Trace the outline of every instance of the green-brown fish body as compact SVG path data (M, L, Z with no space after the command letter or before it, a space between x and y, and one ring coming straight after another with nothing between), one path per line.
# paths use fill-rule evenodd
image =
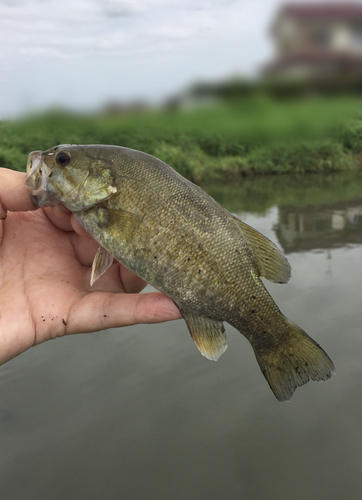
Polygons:
M194 341L203 355L216 360L227 347L223 324L224 320L239 330L251 343L260 366L272 390L279 400L289 400L296 388L311 379L319 381L329 379L334 369L333 363L322 349L302 330L283 316L264 286L260 276L275 282L287 282L290 276L290 265L275 245L262 235L232 215L201 189L185 179L163 162L142 152L115 146L79 146L61 145L44 152L34 152L29 155L27 186L37 198L40 206L61 202L73 212L77 220L100 245L93 267L93 282L105 271L112 261L112 257L173 299L181 311Z

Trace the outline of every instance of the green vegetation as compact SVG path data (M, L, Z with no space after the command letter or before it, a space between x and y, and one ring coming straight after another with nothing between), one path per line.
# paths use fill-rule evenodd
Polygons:
M318 97L306 99L286 99L277 101L263 94L259 94L231 102L214 104L207 107L194 107L187 110L161 110L113 115L75 115L64 112L50 112L41 116L34 116L11 122L0 123L0 166L24 171L28 153L33 150L45 150L60 143L93 144L115 144L141 150L156 156L172 166L183 175L198 183L208 180L223 180L263 174L306 173L353 171L360 169L361 135L360 103L356 97Z

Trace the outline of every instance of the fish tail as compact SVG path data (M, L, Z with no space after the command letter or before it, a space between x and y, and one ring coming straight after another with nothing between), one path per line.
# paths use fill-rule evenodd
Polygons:
M330 379L335 370L334 364L322 348L300 328L288 320L288 334L286 340L272 349L264 349L253 346L256 357L260 367L271 389L276 397L280 401L286 401L290 400L296 388L305 384L310 380L317 381L325 381Z

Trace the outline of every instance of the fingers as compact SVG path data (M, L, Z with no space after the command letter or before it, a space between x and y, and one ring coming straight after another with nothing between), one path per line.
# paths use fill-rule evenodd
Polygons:
M34 210L39 208L31 201L28 190L25 185L26 173L18 172L8 169L0 168L0 219L5 219L7 210L16 212Z
M1 203L0 201L0 220L5 220L7 216L7 210Z
M144 289L147 284L147 282L133 273L133 272L122 266L120 266L119 273L120 271L121 280L124 288L127 293L138 293Z
M144 294L131 294L96 292L83 297L70 312L66 326L66 334L82 333L97 331L110 328L128 326L143 323L158 323L182 318L180 311L171 299L160 292L156 292Z
M74 232L70 233L70 239L72 243L75 253L76 258L82 265L90 267L92 266L93 260L96 252L99 246L95 240L89 238L85 238Z
M23 211L36 210L38 207L31 201L28 190L25 186L26 174L8 169L0 168L0 245L1 245L3 233L3 222L7 216L7 211Z
M2 206L1 201L1 197L0 200L0 246L1 244L3 235L3 231L4 221L5 220L7 216L7 212L6 208Z
M44 208L44 211L51 222L58 228L64 231L68 232L75 231L79 235L88 239L93 239L85 230L76 220L73 213L61 203L57 205Z
M74 230L71 223L71 213L64 205L60 204L55 206L43 207L44 212L52 223L59 229L66 232L70 232Z
M71 222L73 230L81 236L88 238L92 238L79 223L78 223L73 214L71 214Z

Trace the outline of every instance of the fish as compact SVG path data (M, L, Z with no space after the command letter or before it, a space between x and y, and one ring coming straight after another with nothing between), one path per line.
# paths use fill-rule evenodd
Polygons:
M91 285L108 269L114 259L172 299L179 309L195 344L203 356L211 360L217 360L227 348L224 321L234 327L250 342L261 370L278 401L289 401L296 389L311 380L324 381L330 379L335 370L333 362L322 348L303 330L284 316L263 284L262 278L278 283L287 283L291 274L291 267L287 259L273 242L229 212L198 186L186 179L164 162L146 153L120 146L100 145L71 145L63 144L44 151L33 151L28 156L26 185L32 198L41 207L62 203L73 213L76 220L100 244L92 265Z

